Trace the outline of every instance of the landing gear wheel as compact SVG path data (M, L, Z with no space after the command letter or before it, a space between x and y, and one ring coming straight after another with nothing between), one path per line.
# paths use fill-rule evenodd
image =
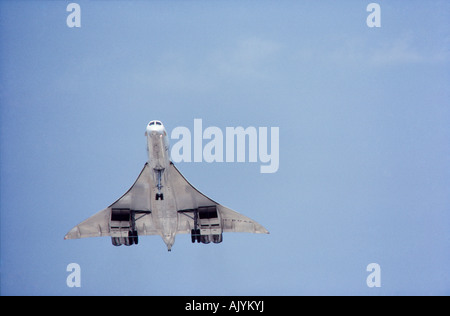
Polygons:
M157 200L161 199L159 200L164 200L164 198L163 193L156 193L155 199Z
M128 237L125 237L125 245L130 246L134 244L138 245L138 234L136 230L130 230L128 233Z
M117 237L111 237L112 243L114 246L121 246L120 239Z
M128 238L130 239L130 243L133 244L137 245L138 243L138 234L136 230L132 231L129 231L129 236Z
M197 229L196 232L196 240L199 244L201 240L201 236L200 229Z
M196 239L196 236L195 231L193 228L191 231L191 242L194 243L195 243Z
M192 229L191 232L191 242L193 243L198 242L199 244L201 240L200 229Z

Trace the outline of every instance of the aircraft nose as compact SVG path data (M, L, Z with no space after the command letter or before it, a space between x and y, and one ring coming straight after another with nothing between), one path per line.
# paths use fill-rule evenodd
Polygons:
M163 131L164 130L158 127L150 127L148 130L148 131L150 134L151 135L162 135Z
M164 128L163 124L159 121L151 121L147 126L147 133L150 135L154 135L163 134L164 130Z

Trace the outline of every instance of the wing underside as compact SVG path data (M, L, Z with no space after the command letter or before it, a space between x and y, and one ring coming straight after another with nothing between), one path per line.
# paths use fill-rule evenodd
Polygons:
M178 207L178 229L177 233L190 233L194 227L194 217L193 215L196 211L200 213L205 212L209 208L210 215L214 207L216 209L218 221L223 232L238 232L261 233L268 233L268 231L261 225L249 218L226 207L210 199L200 192L188 182L172 163L170 173L175 197Z
M160 219L152 217L152 203L159 203L152 200L155 186L150 166L146 163L134 184L124 195L111 205L82 222L70 230L64 239L74 239L90 237L110 236L114 238L126 238L133 234L140 235L161 235ZM216 235L227 232L269 233L264 227L247 217L217 203L200 192L187 181L171 162L168 172L164 194L166 199L172 201L168 205L173 215L177 217L176 234L191 234L195 228L203 229L202 234Z
M150 193L152 185L152 180L150 169L146 163L137 179L131 188L120 198L108 207L82 222L70 230L65 237L65 239L75 239L79 238L108 236L115 237L127 237L129 231L133 229L140 235L158 235L159 231L151 216L151 202Z

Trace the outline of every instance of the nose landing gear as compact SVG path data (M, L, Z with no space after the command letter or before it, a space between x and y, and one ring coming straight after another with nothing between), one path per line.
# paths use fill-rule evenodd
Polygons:
M164 200L164 196L162 192L161 194L161 189L163 188L162 183L162 174L163 176L164 169L154 169L155 174L156 172L157 181L157 185L158 193L156 193L155 199L158 200Z

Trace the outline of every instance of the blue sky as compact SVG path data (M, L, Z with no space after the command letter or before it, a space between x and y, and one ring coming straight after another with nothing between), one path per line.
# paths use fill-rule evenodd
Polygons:
M378 1L381 8L381 29L366 26L366 1L81 1L81 28L69 28L66 24L68 1L0 1L1 211L1 294L50 295L274 295L332 294L385 295L408 294L450 294L450 146L450 29L448 1ZM225 234L222 245L191 244L189 235L179 235L170 254L159 237L141 237L138 247L112 247L109 237L63 241L64 235L75 225L112 203L131 186L146 161L145 126L152 119L162 120L169 131L178 126L193 127L194 118L201 118L205 127L249 126L280 127L280 167L275 174L260 174L260 163L177 163L177 167L192 184L213 199L258 221L270 231L271 235ZM81 266L81 288L66 287L67 265L74 262ZM381 288L368 288L366 266L373 262L381 266Z

